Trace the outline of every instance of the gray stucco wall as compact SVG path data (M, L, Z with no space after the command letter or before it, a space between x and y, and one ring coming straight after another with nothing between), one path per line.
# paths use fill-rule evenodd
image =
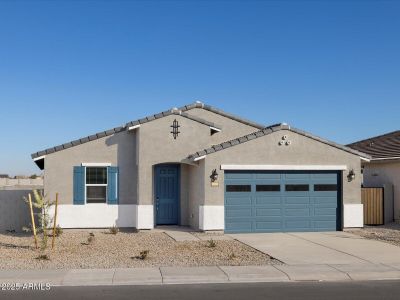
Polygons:
M29 193L33 193L31 189L27 189L25 190L0 190L0 232L3 232L7 230L13 230L16 232L22 232L22 227L26 226L27 228L31 224L31 220L29 208L28 204L24 201L23 197L27 197Z
M210 137L208 144L213 145L221 143L229 140L255 132L259 129L236 121L215 113L199 108L196 108L189 111L189 114L193 115L212 122L222 127L222 131L221 132ZM197 149L197 151L201 149Z
M217 123L221 126L222 131L211 136L209 127L178 115L174 115L152 121L141 125L138 131L138 186L139 204L153 204L153 169L155 165L163 163L180 163L190 154L237 136L254 132L256 129L211 112L206 111L200 116L204 119ZM176 118L180 126L178 138L174 139L171 133L171 127L172 123ZM190 193L186 190L189 188L187 183L181 182L181 196Z
M364 175L364 186L369 187L380 187L386 185L393 185L393 189L394 215L394 220L400 220L400 162L373 162L369 163L365 163L363 177ZM385 191L386 193L390 191Z
M177 115L173 115L143 124L137 129L130 132L122 132L50 154L46 155L44 177L45 193L53 198L57 191L59 194L60 204L73 204L73 167L78 166L82 163L110 163L120 168L119 204L153 204L153 189L154 185L153 170L155 165L163 163L177 163L181 164L181 184L180 200L181 224L198 227L198 205L204 200L204 167L192 166L181 163L189 155L200 150L236 137L254 132L257 128L252 127L203 109L194 109L187 112L215 123L221 127L222 131L212 135L208 126ZM170 127L174 119L178 119L180 133L177 139L173 139Z
M210 175L213 169L220 169L221 164L264 164L287 165L346 165L348 170L354 169L356 176L355 180L348 182L346 176L348 171L345 171L343 178L343 203L348 204L352 203L357 204L361 203L361 165L360 158L357 156L287 130L282 130L218 152L208 155L205 160L205 172L204 176L205 182L205 205L223 205L224 201L224 177L223 170L219 171L219 187L212 187L208 184ZM279 146L278 144L283 135L287 135L291 142L291 146Z
M199 206L203 204L205 195L204 194L205 189L204 188L205 184L207 184L205 181L205 161L201 160L197 166L190 166L189 179L189 199L190 201L188 207L188 211L189 225L194 228L199 228Z
M123 132L102 138L57 152L45 156L44 186L45 194L50 197L54 198L56 193L59 193L60 204L73 204L73 167L81 165L81 163L110 163L115 166L119 166L120 178L119 204L136 204L137 195L136 186L137 177L136 154L136 140L134 132Z

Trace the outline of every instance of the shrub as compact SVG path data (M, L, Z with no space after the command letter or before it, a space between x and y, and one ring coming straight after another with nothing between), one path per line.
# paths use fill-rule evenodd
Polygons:
M216 246L216 242L212 239L211 239L207 241L207 245L205 245L209 248L215 248Z
M234 254L233 252L229 254L228 259L231 260L235 259L236 257L235 252Z
M58 237L63 233L63 230L58 224L55 229L55 236Z
M51 230L51 223L52 219L50 215L49 211L54 202L49 200L41 193L37 190L33 190L32 206L40 212L33 214L37 215L38 219L39 226L36 227L37 236L39 237L40 241L40 249L41 255L45 255L44 252L46 251L47 247L49 232L47 231ZM26 227L23 228L24 231L31 231L31 225L30 228ZM24 197L25 202L29 203L28 199Z
M89 235L87 239L87 243L88 245L93 243L95 241L95 237L94 233L89 233Z
M149 250L142 250L144 251L140 251L139 256L137 256L138 259L145 260L147 257L149 253Z
M115 235L119 232L119 228L115 225L111 227L110 226L109 231L110 233Z
M48 261L50 260L50 256L47 254L41 254L37 257L36 258L37 260Z

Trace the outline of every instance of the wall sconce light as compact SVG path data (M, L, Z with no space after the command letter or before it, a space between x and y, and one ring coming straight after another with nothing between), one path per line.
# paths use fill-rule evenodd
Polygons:
M211 178L211 182L214 182L218 180L218 174L216 170L217 169L214 169L211 174L210 177Z
M354 180L356 176L354 170L355 169L351 169L349 172L348 176L347 174L348 182L350 182Z

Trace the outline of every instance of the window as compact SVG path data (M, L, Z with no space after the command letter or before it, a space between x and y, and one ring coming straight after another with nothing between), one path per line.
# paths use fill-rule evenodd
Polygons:
M226 192L250 192L251 190L251 185L226 185Z
M256 185L256 191L259 192L279 192L280 190L280 185L278 184L276 185Z
M107 193L107 167L86 167L86 203L106 203Z
M285 185L285 191L291 192L302 191L309 191L309 185L305 184L289 184Z
M314 191L337 191L337 184L315 184L314 187Z

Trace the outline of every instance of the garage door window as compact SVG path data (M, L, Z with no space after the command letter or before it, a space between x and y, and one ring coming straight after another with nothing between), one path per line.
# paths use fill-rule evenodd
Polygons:
M314 191L337 191L337 185L335 184L315 184L314 187Z
M251 190L251 185L227 185L226 188L226 192L250 192Z
M307 191L309 191L309 185L305 184L289 184L285 185L285 191L290 192Z
M259 192L280 192L280 185L258 185L257 183L256 187L256 191Z

